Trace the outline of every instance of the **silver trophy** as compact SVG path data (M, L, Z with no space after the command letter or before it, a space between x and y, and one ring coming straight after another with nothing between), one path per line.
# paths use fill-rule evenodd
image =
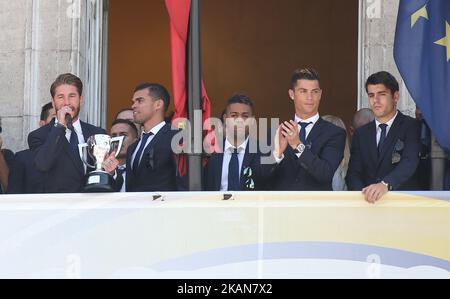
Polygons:
M91 168L96 169L87 174L86 179L86 184L84 188L84 192L114 192L114 180L111 175L103 170L102 163L108 158L111 153L115 151L117 158L122 148L124 136L116 137L113 138L108 135L97 134L89 137L86 143L78 145L80 156L84 164ZM95 164L91 165L88 161L88 155Z

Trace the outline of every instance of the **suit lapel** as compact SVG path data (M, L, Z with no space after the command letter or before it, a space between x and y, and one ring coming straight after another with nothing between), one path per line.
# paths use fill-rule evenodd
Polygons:
M312 141L319 137L320 135L321 130L323 122L323 119L321 118L320 117L318 121L317 121L308 135L308 136L306 139L306 144L304 145L312 145Z
M132 160L132 156L139 142L139 140L137 141L131 145L129 147L127 151L126 169L130 170L131 173L132 168L131 164Z
M87 124L81 121L80 122L81 128L83 137L85 142L87 143L89 138L94 135L94 132L91 131L87 125ZM92 165L94 162L90 156L88 154L87 161L88 163ZM84 174L84 165L82 165L82 170Z
M132 163L132 156L139 142L139 140L137 141L128 147L127 151L126 170L127 174L126 175L126 181L125 179L126 188L131 188L129 187L133 181L134 174L133 171L131 163Z
M213 164L214 162L215 164L213 168L218 170L214 172L215 177L214 180L215 187L214 185L214 190L220 190L221 186L222 176L223 169L223 165L224 153L218 153L214 155L215 160L214 158Z
M251 165L252 165L253 159L255 158L256 154L252 153L250 153L250 145L249 147L250 139L245 151L244 158L240 172L240 182L241 190L245 192L245 188L246 178L244 175L244 170ZM254 171L253 168L252 171Z
M387 157L386 155L388 151L388 150L392 148L392 144L396 141L401 125L403 122L404 118L403 114L400 113L402 112L398 112L398 114L391 127L388 134L386 139L382 147L381 152L378 158L378 166L380 165L383 160Z
M159 132L155 135L148 145L144 148L144 150L142 154L141 163L139 163L139 165L136 173L137 173L145 166L143 162L145 161L144 159L147 154L153 149L155 143L157 143L159 139L161 139L165 134L166 133L171 129L167 123L165 126L161 128Z
M364 141L368 143L367 144L369 150L370 156L372 159L374 165L376 165L378 160L378 150L376 140L377 132L376 128L375 121L372 121L366 129L366 133L364 135L369 137Z

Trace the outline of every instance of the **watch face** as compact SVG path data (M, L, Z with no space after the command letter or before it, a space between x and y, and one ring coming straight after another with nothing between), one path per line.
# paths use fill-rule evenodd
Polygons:
M303 152L305 149L305 145L304 144L300 144L297 148L300 152Z

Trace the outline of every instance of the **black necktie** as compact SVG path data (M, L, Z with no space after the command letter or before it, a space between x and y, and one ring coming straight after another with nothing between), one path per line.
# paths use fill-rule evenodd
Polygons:
M126 167L124 166L119 166L117 169L117 175L119 176L123 176L123 172L124 174L126 170Z
M299 137L300 137L300 141L304 144L306 143L306 128L313 122L298 122L298 123L300 126L301 127Z
M79 157L78 143L78 138L76 133L75 130L73 131L71 131L70 142L69 141L71 148L75 154L75 155Z
M78 138L77 134L74 129L72 132L71 130L70 142L69 140L70 147L73 152L74 156L74 157L78 158L76 160L80 167L84 169L84 164L81 159L79 152L78 145Z
M238 154L237 149L234 149L228 166L228 191L239 191L240 189L239 167L239 165Z
M141 156L146 145L148 138L154 134L150 132L151 133L143 133L143 137L142 137L140 146L135 156L133 163L133 171L136 172L138 168L140 161Z
M380 124L379 126L381 130L380 141L379 139L378 148L378 152L381 153L382 147L384 143L386 138L386 134L388 125L386 124Z
M117 191L121 191L123 186L125 185L123 184L126 184L125 180L123 176L123 175L126 171L126 166L119 166L117 169L117 176L116 181L122 179L122 183L118 189L120 189Z

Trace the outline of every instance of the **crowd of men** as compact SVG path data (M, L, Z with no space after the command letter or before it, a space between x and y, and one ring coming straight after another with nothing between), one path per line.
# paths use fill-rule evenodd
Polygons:
M253 144L259 145L249 128L255 123L255 104L247 95L235 95L228 99L222 118L224 122L222 149L209 155L204 164L204 191L247 191L254 190L315 191L348 190L361 191L368 202L374 203L390 190L428 190L430 177L429 156L430 146L429 139L424 138L423 129L427 129L425 121L414 119L401 113L396 107L400 98L398 81L389 72L378 72L368 78L365 86L371 107L362 109L355 114L348 136L344 123L337 116L320 116L319 110L322 94L319 74L313 69L299 69L293 73L288 93L295 109L293 119L282 122L271 139L273 147L269 153L262 152L258 146L251 150ZM86 142L92 135L107 133L104 129L85 123L78 118L83 104L83 85L80 79L72 74L61 74L50 87L52 101L42 107L39 128L28 135L29 149L14 154L6 150L0 151L0 182L4 193L81 193L86 183L86 174L91 170L82 160L78 146ZM136 86L132 99L132 107L119 112L111 127L109 134L113 137L123 136L123 146L119 153L113 153L104 160L102 168L114 178L114 189L118 192L141 192L186 191L185 177L180 176L177 154L172 149L174 136L178 133L165 118L170 102L170 95L164 86L154 83L146 83ZM262 162L264 158L271 158L271 162ZM446 181L449 186L450 175L447 174Z

